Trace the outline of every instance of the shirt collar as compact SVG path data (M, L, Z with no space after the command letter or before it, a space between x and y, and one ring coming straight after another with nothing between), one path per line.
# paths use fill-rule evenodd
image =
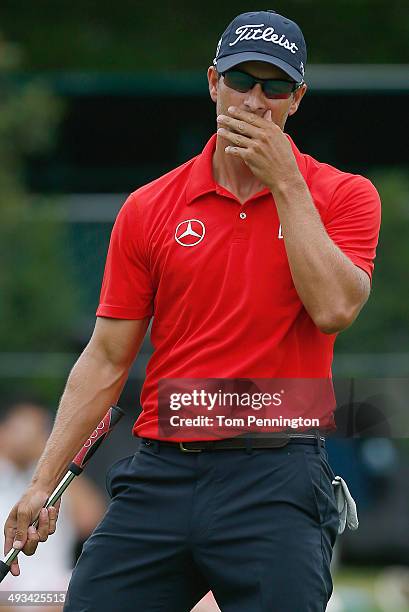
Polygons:
M187 186L186 191L186 202L188 206L196 199L208 193L217 191L218 187L213 176L213 167L212 162L216 144L217 135L215 133L206 144L201 154L198 155L194 161ZM289 135L286 134L291 146L300 171L307 182L307 169L304 156L299 150ZM267 188L258 194L260 195L268 192Z
M198 155L194 161L186 191L186 201L188 206L197 198L207 193L216 191L216 185L213 176L212 160L216 145L217 134L214 134L207 143L201 154Z

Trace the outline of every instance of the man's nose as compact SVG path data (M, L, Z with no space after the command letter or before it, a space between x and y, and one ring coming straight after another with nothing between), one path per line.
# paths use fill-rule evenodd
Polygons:
M260 83L256 83L247 93L244 102L245 106L248 108L249 112L265 111L267 107L264 94Z

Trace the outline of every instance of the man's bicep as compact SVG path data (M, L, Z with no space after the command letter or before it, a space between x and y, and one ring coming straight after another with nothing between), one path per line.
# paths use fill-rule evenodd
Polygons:
M146 317L142 319L122 319L102 317L97 317L95 327L89 344L89 348L96 351L100 354L108 361L114 365L128 367L131 365L137 355L146 333L150 321L150 317Z

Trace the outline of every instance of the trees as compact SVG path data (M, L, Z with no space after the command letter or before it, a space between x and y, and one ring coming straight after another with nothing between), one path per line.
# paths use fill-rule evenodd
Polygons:
M25 43L24 70L86 70L104 72L175 70L204 70L212 60L216 45L222 32L234 15L253 9L247 0L225 1L207 0L206 4L175 0L171 3L159 0L154 4L123 0L119 3L96 3L90 0L74 3L68 0L59 0L57 14L54 0L42 0L40 12L37 3L2 0L0 11L2 27L10 39ZM308 47L309 63L409 63L409 4L402 0L333 0L330 4L325 0L275 0L273 9L298 22L304 31Z
M23 161L26 156L39 153L52 146L54 133L62 113L62 105L40 82L21 86L11 86L7 79L10 70L7 53L7 46L3 42L0 69L1 90L0 99L0 332L0 358L4 364L8 354L17 351L29 352L61 349L69 333L76 307L77 293L72 287L65 248L65 228L52 213L57 203L49 198L35 196L27 191L24 178Z

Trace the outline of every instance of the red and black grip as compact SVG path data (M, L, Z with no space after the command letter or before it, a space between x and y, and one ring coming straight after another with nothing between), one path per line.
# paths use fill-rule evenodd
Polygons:
M124 414L123 410L117 406L111 406L111 407L96 428L89 437L71 463L68 469L75 474L78 475L82 472L86 464L106 437Z

